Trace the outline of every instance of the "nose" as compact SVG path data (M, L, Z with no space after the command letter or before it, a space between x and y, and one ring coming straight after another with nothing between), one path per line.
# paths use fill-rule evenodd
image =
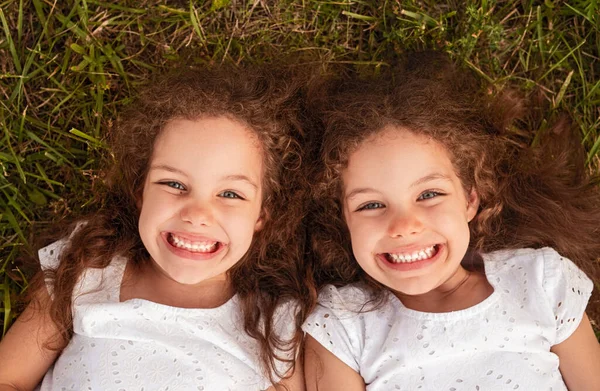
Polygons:
M416 213L409 211L398 211L391 216L388 227L388 235L391 237L406 237L417 234L423 231L424 225L421 217Z
M195 226L211 226L214 220L213 209L209 202L205 202L196 200L191 200L181 209L180 214L181 219L185 222Z

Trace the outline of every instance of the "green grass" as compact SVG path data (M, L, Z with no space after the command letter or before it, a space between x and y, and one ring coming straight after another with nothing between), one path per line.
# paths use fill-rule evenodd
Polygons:
M548 121L561 109L571 113L583 135L590 169L598 169L600 145L600 3L596 1L479 1L451 1L441 5L434 1L346 1L241 1L219 0L202 2L166 1L98 1L0 0L0 285L0 320L4 331L15 318L15 301L27 288L27 277L19 266L19 253L27 247L33 221L40 227L51 226L52 222L89 208L94 182L100 179L99 160L107 152L103 141L121 107L128 102L138 87L162 71L182 62L207 63L248 60L266 62L283 51L304 61L349 63L371 68L385 67L402 50L435 47L467 62L476 72L500 86L517 85L527 91L539 89L549 104Z

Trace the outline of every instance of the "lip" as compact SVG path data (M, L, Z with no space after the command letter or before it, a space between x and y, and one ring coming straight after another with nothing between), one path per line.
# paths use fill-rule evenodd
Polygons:
M437 244L438 250L436 254L431 258L424 260L416 261L408 263L393 263L387 260L384 253L377 254L376 257L380 264L385 268L391 269L395 271L410 271L425 268L439 260L446 251L446 246L442 244ZM416 251L430 246L417 246L403 247L392 250L391 253L399 253Z
M169 231L171 232L162 232L161 237L167 249L176 256L187 259L197 261L203 261L213 259L223 251L227 246L227 244L210 237L200 235L196 235L182 232ZM218 246L217 250L211 253L194 252L174 246L168 241L168 234L173 234L186 240L198 242L206 241L207 242L217 242Z

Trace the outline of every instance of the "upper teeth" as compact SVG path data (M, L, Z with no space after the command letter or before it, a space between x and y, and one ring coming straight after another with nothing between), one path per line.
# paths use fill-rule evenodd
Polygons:
M214 250L218 242L207 241L199 242L191 242L182 238L180 238L172 234L171 233L172 241L175 247L182 248L192 251L201 252L210 252Z
M416 261L423 260L430 258L434 255L435 251L435 246L431 246L411 253L388 253L389 259L395 262L404 262L402 263L412 262Z

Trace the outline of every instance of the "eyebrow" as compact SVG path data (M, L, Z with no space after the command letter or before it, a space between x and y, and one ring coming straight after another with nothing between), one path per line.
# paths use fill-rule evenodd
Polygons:
M350 192L345 198L347 200L353 198L358 195L360 194L367 193L375 192L377 191L371 188L357 188Z
M428 182L432 181L437 180L451 181L450 177L447 175L439 173L434 173L425 176L412 183L410 186L411 188L422 184Z
M220 180L225 181L241 181L246 182L257 190L258 190L258 185L247 176L239 174L234 174L225 176ZM186 173L174 167L167 165L162 164L158 165L154 165L150 167L150 170L162 170L179 174L187 177Z
M178 173L182 175L187 176L184 172L178 169L168 165L160 164L162 165L155 165L151 166L149 171L154 170L162 170L170 172Z
M412 188L417 186L431 181L438 180L451 181L450 177L447 175L439 173L433 173L435 174L430 174L423 177L417 180L410 185L409 188ZM366 187L364 188L359 188L355 189L348 194L345 198L347 200L352 198L360 194L375 192L377 192L375 189Z
M248 177L247 176L238 174L233 174L235 175L229 175L222 178L225 181L242 181L247 183L253 187L257 190L258 190L258 185L255 183Z

